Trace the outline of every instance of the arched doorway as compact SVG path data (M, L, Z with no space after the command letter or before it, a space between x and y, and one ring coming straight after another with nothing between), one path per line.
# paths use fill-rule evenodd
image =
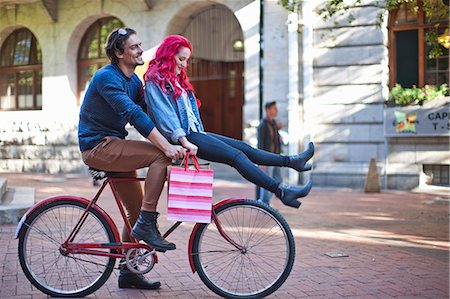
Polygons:
M204 8L190 15L189 20L184 29L180 34L187 37L193 43L193 53L189 63L188 72L191 82L196 90L196 94L202 103L201 110L202 120L207 131L216 133L238 139L242 139L243 122L242 111L244 96L244 61L243 34L240 25L232 11L223 5L213 5Z
M108 17L97 20L85 32L79 47L78 56L78 103L81 103L90 81L96 71L110 62L106 55L104 48L105 43L108 36L111 31L116 28L124 27L124 24L118 19L114 17Z

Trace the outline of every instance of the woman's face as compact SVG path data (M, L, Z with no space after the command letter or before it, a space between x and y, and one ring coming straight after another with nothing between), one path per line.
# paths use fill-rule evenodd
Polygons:
M184 47L180 49L176 55L175 53L175 60L176 64L175 69L175 74L178 75L180 74L183 69L187 66L188 60L190 58L191 52L189 48L185 47Z

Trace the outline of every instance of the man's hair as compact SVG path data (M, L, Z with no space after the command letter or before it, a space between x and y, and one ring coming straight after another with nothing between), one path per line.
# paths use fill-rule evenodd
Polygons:
M118 64L118 59L115 53L117 51L118 51L123 54L126 40L128 39L130 35L136 34L136 31L130 28L117 28L110 33L107 39L107 41L105 47L105 51L112 64Z
M271 108L272 106L276 105L276 101L270 101L272 102L268 102L265 104L265 108L266 110Z

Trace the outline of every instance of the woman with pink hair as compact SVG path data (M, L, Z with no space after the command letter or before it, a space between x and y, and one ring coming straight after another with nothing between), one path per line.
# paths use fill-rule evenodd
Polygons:
M241 141L205 131L199 113L200 101L196 98L193 87L190 82L185 70L192 52L192 46L188 39L179 35L172 35L165 38L158 48L144 76L145 84L144 95L149 115L155 123L159 131L173 144L180 144L192 154L209 161L224 163L236 168L239 173L249 181L275 194L287 206L298 208L302 204L297 199L306 196L313 185L310 181L303 187L297 187L289 186L274 180L254 164L262 165L290 167L298 171L311 170L311 165L306 163L314 154L314 143L309 143L307 149L302 153L292 156L280 155L257 149Z

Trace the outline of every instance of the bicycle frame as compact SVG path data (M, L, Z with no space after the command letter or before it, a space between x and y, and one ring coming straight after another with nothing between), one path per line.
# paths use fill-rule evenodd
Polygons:
M110 186L117 205L129 235L132 228L126 216L124 208L118 196L117 190L114 182L139 181L144 181L146 178L138 177L107 177L103 182L101 186L92 200L74 196L56 196L45 199L34 206L23 216L17 228L15 237L17 238L20 233L23 224L28 216L38 208L47 203L58 200L66 199L84 203L87 206L83 214L66 241L62 244L60 249L62 254L84 254L117 258L125 258L127 250L134 248L139 249L144 249L155 255L155 263L157 259L156 251L150 246L146 244L137 242L136 239L130 236L131 242L97 243L79 243L73 242L76 236L86 219L90 209L96 210L100 215L104 217L112 229L115 239L120 241L121 239L118 229L113 220L100 206L96 204L106 186ZM214 211L218 207L231 201L244 200L244 198L235 198L221 201L213 205L212 212L212 220L215 224L221 236L240 251L245 251L244 247L238 244L227 235L223 229ZM197 223L194 227L189 238L188 251L191 252L192 245L194 236L201 224ZM183 223L181 222L175 222L163 235L164 239L168 236L178 227ZM196 271L191 253L189 256L189 262L193 273L197 272ZM109 252L104 250L109 248Z
M122 218L125 224L125 225L129 235L131 231L131 226L127 218L122 204L117 194L117 190L114 184L115 182L126 181L142 181L146 178L128 177L107 177L104 181L94 197L89 203L80 219L66 241L62 244L61 249L64 253L71 254L85 254L111 257L118 258L125 258L126 251L133 248L140 249L144 249L150 252L156 252L149 245L137 242L137 240L130 235L131 242L99 243L79 243L73 242L77 234L87 218L88 212L91 208L96 209L98 208L97 202L106 186L109 185L111 189ZM118 230L111 217L107 218L108 223L113 230L115 230L114 235L119 236ZM110 249L110 253L105 251L95 249ZM120 241L120 237L115 239Z

